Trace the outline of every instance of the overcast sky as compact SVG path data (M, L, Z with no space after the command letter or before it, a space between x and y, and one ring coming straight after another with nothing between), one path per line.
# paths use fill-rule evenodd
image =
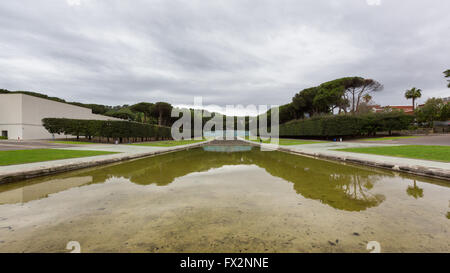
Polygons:
M450 68L450 0L275 0L271 1L257 0L150 1L136 0L15 0L0 2L0 88L41 92L68 100L112 105L131 104L142 101L166 101L176 105L192 104L194 96L203 96L203 104L286 104L300 90L337 78L347 76L359 76L376 79L384 85L386 89L375 96L375 101L384 105L411 103L402 97L405 90L414 86L423 89L423 97L419 102L433 96L450 96L443 71Z

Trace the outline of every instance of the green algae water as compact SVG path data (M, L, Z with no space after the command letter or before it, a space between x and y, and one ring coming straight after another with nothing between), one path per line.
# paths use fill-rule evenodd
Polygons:
M79 241L82 252L369 252L366 245L371 241L379 242L382 252L450 252L450 188L448 182L310 158L274 151L264 152L250 146L206 146L198 148L101 167L77 171L14 183L0 185L0 252L68 252L65 247L69 241Z

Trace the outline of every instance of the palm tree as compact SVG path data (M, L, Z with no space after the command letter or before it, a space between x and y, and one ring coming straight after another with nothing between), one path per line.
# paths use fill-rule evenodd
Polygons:
M413 110L414 112L415 106L415 101L416 99L421 97L421 89L416 89L414 86L412 89L408 90L406 90L405 94L405 98L408 99L412 99Z
M445 77L448 78L450 78L450 69L449 69L445 71L444 70ZM448 87L449 89L450 87L450 79L447 81L449 82Z
M367 104L372 100L372 96L368 94L365 94L363 97L363 101Z
M415 198L415 199L422 198L424 196L423 191L423 189L418 187L416 183L416 180L414 180L414 185L412 186L408 186L407 190L407 194Z

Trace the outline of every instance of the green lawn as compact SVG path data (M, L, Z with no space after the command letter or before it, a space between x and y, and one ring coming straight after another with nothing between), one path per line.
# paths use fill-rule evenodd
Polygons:
M64 144L78 144L76 145L81 144L99 144L97 143L90 142L76 141L49 141L49 143Z
M338 149L338 151L343 151L359 153L371 154L401 157L420 159L440 161L446 162L450 162L450 146L436 146L414 145L406 145L404 146L376 147L354 148Z
M53 149L34 149L32 150L20 150L4 151L0 151L0 166L12 165L46 161L74 158L94 156L101 155L114 154L114 152L92 151L65 150Z
M398 137L387 137L373 138L359 139L362 141L383 141L396 140L403 139L418 138L415 136L402 136Z
M207 140L204 139L202 140L183 140L177 141L173 140L169 141L160 141L141 143L134 143L130 145L143 146L147 146L164 147L168 147L184 145L197 143L202 142Z
M279 139L279 145L287 146L292 145L301 145L308 144L323 143L323 141L307 140L288 139L282 139ZM272 142L268 139L269 140L262 141L262 143L268 143ZM251 140L252 141L256 142L260 142L261 138L260 140L259 136L257 140ZM246 137L247 140L250 140L249 138L250 137Z

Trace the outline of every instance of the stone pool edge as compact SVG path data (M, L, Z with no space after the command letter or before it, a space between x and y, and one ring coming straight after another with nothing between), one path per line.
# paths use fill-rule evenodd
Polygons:
M71 163L65 163L57 162L60 160L50 161L45 161L55 163L51 166L37 166L27 170L9 171L0 172L0 184L5 184L27 179L65 172L87 168L110 164L130 160L153 156L196 148L205 145L213 140L209 140L203 142L191 144L176 146L154 151L141 153L119 153L109 156L103 156L85 157L77 158L83 161ZM18 165L14 165L19 167L27 164L22 164Z
M317 158L349 163L379 168L411 174L416 175L439 179L443 180L450 181L450 170L427 166L421 165L412 165L399 162L397 164L386 162L381 162L374 160L359 158L355 155L356 156L350 156L347 154L340 155L336 155L324 152L316 151L301 151L280 146L276 147L271 145L254 142L247 140L241 139L243 142L255 144L261 147L262 145L266 149L275 150L295 154Z

